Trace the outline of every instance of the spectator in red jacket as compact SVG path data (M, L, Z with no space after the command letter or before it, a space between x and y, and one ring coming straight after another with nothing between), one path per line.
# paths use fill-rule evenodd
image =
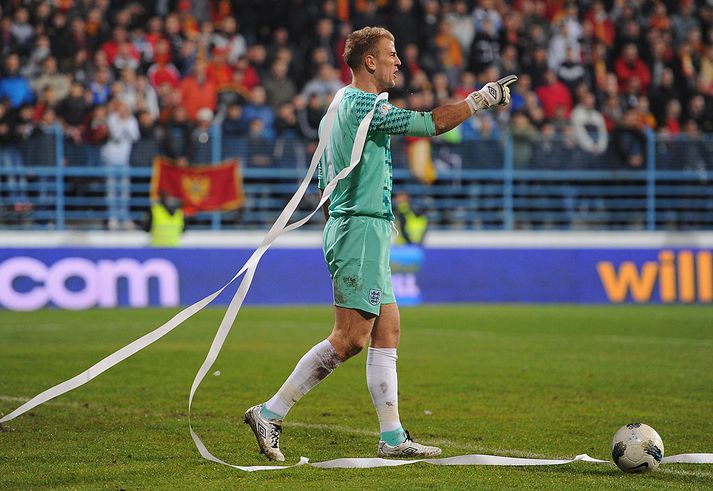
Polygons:
M217 84L207 76L207 66L205 60L199 59L195 64L192 73L182 80L180 85L181 99L190 119L195 120L199 109L205 107L210 109L215 112L217 99Z
M232 79L232 67L227 63L228 49L221 47L217 47L212 49L212 57L207 66L207 77L215 82L219 90L229 85Z
M128 35L124 27L116 26L113 30L111 39L104 42L101 46L101 50L106 54L109 64L113 64L116 57L119 53L120 47L124 44L128 43L130 46ZM133 55L134 53L138 59L138 52L134 50Z
M545 74L545 84L537 88L536 92L546 116L549 120L555 116L558 107L563 107L567 116L569 115L572 109L573 105L572 97L566 85L559 81L555 73L551 70L547 70Z
M625 89L629 84L631 79L635 77L639 79L641 88L641 93L646 95L651 79L650 71L645 62L639 57L638 48L634 43L627 43L622 50L622 55L615 61L614 70L618 80L620 89Z

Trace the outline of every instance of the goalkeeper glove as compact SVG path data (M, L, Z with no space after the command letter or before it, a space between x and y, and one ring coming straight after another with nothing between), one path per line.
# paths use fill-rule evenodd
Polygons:
M510 90L508 86L518 80L517 75L508 75L495 82L486 83L480 90L472 92L465 100L471 109L472 114L479 110L486 109L496 106L501 106L509 104L510 100Z

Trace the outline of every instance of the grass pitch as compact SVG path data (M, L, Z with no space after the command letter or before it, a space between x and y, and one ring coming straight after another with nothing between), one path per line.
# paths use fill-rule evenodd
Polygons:
M404 424L418 439L444 447L444 456L479 453L526 457L568 458L580 453L608 460L611 436L625 423L642 420L657 429L664 441L666 454L713 451L713 310L709 307L645 307L503 306L429 306L402 309L402 342L399 352L400 413ZM626 475L613 466L578 463L562 466L521 468L489 467L436 467L423 464L371 470L327 470L305 467L276 472L246 473L202 460L188 434L186 411L188 390L210 344L223 312L222 308L202 312L158 342L84 386L35 409L0 427L0 489L392 489L396 488L489 489L689 489L713 487L712 466L670 464L649 475ZM331 308L244 308L217 362L194 399L194 427L213 454L235 465L266 464L241 417L246 408L271 396L306 350L328 334L332 321ZM103 357L171 318L174 310L143 310L45 311L30 313L0 312L0 413L6 414L37 393L80 372ZM375 456L379 429L366 386L363 353L341 367L294 408L286 423L281 446L291 464L303 454L315 462L340 457Z

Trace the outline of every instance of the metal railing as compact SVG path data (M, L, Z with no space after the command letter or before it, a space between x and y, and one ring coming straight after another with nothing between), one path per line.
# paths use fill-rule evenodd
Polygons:
M713 134L696 137L658 137L651 133L646 136L646 159L639 168L631 167L613 149L600 156L587 155L562 138L532 143L530 160L521 161L522 150L508 133L500 138L464 141L454 144L438 138L431 141L430 158L438 176L430 185L419 181L409 167L409 141L401 137L392 137L394 188L408 191L416 208L428 213L432 228L446 230L505 230L530 229L578 230L713 230ZM32 137L22 146L0 148L0 227L6 229L102 230L113 222L140 225L149 206L149 189L154 155L163 150L158 141L141 141L134 145L130 166L101 166L98 147L68 145L58 126ZM310 144L290 135L273 139L237 137L223 134L216 125L191 144L192 162L218 162L235 156L241 161L246 199L244 207L234 212L198 214L188 223L192 229L264 229L272 223L296 189L298 181L303 178L310 156ZM318 189L314 184L297 212L302 217L318 203ZM320 217L306 227L321 228Z

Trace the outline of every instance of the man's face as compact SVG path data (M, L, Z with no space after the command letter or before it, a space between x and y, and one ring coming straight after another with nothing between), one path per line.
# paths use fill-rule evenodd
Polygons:
M401 63L396 53L394 42L386 38L382 38L379 42L375 55L371 56L376 84L379 92L395 87L396 74Z
M14 75L18 72L19 68L19 57L13 54L9 56L6 60L6 66L7 74Z

